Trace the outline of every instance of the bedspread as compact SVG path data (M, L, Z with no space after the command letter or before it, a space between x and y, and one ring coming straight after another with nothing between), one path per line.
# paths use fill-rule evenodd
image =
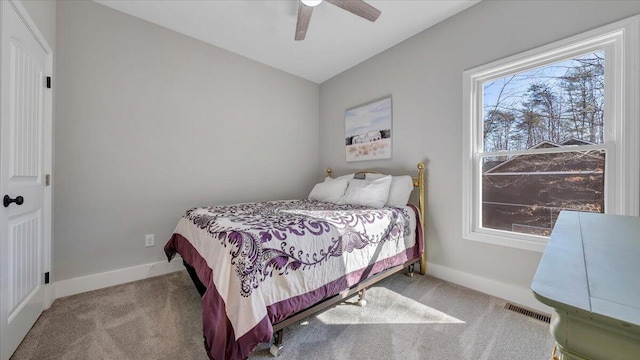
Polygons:
M165 249L169 261L178 252L188 264L194 267L200 280L207 288L202 300L205 346L210 359L244 359L261 342L270 342L272 334L272 324L358 283L365 278L387 268L419 257L422 249L421 231L416 230L417 217L415 207L388 207L376 209L350 205L339 205L307 200L287 200L189 209L179 222Z

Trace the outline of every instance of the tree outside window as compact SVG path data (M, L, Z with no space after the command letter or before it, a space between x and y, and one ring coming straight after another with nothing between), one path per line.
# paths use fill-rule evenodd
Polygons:
M505 156L488 156L482 158L482 227L537 235L548 236L561 210L604 212L604 187L605 149L584 151L576 151L580 146L601 144L605 142L604 120L605 76L604 67L605 51L597 51L567 60L485 82L483 86L483 150L488 152L505 151ZM565 151L554 153L508 155L509 151L538 149L553 148Z

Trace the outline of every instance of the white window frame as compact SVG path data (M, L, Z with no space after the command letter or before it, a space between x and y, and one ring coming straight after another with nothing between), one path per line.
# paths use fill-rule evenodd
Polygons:
M635 216L640 215L640 143L640 112L639 108L640 88L639 62L640 56L640 14L572 37L465 71L463 86L463 176L462 183L463 205L462 209L463 239L471 240L528 250L542 252L548 241L547 237L512 232L481 227L482 205L482 176L481 155L500 154L496 152L483 152L483 83L510 75L600 50L605 50L605 144L583 146L579 149L602 148L606 149L605 176L605 213ZM564 152L567 148L514 151L508 154L525 153Z

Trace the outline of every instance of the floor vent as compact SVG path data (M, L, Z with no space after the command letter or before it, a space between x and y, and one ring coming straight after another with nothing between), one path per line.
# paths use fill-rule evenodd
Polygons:
M542 313L517 305L510 303L506 303L505 309L510 310L541 321L548 323L550 323L550 316L546 314Z

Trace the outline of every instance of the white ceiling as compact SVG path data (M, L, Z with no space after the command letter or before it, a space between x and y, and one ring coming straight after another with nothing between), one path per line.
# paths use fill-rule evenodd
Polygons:
M171 0L158 1L142 0L93 0L98 3L222 48L314 82L320 83L397 44L433 25L475 4L481 0L406 0L366 1L383 12L374 24L329 3L324 2L315 7L305 41L294 41L298 4L298 0L217 0L211 1Z

